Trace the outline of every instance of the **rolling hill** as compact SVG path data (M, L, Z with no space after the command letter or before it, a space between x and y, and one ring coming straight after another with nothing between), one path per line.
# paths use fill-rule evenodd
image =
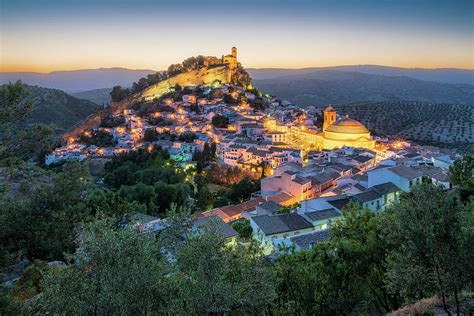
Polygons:
M454 84L426 81L400 76L387 76L325 69L305 73L268 79L254 79L253 84L263 91L299 105L322 105L330 103L340 104L367 101L403 101L401 100L441 103L474 104L474 85L464 84Z
M361 122L365 125L372 131L378 134L387 135L398 135L404 138L420 142L430 143L461 144L467 148L467 144L474 144L474 105L444 104L439 104L422 102L402 101L387 101L383 102L363 102L344 105L337 105L338 112L342 115L348 114L351 117Z
M69 94L79 99L89 100L90 101L102 106L105 106L110 103L111 99L110 93L112 89L110 88L105 88L101 89L97 89L79 92Z
M23 124L33 124L37 123L50 124L54 124L59 130L66 130L84 119L93 113L97 112L100 108L100 106L90 101L76 98L60 90L25 85L29 94L28 99L32 101L33 106L32 115Z

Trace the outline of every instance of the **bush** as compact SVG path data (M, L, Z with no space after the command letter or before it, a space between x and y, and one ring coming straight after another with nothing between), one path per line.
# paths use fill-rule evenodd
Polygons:
M215 115L212 119L212 125L218 128L227 128L227 127L229 124L229 120L227 117L217 114L219 115Z
M238 232L240 238L245 239L250 239L252 235L252 229L250 225L250 221L248 219L244 219L246 220L238 221L232 223L232 228L236 231Z

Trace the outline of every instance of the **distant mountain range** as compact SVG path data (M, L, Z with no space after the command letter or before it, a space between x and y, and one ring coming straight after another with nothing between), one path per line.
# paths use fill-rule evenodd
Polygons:
M0 73L0 84L11 82L21 79L25 84L32 85L37 85L42 87L58 89L71 93L107 88L117 85L128 87L135 81L142 77L155 72L155 70L147 69L134 70L122 68L100 68L98 69L93 69L66 71L57 71L49 73L17 72L6 72ZM280 69L276 68L246 69L254 79L274 79L288 76L309 74L329 70L347 72L357 72L366 74L390 76L403 76L415 79L447 83L461 83L474 85L474 70L460 69L432 69L410 68L401 68L371 65L354 66L316 67L298 69Z
M19 72L6 72L0 73L0 84L4 84L10 82L14 82L21 79L23 83L30 85L35 85L48 88L59 89L70 93L106 88L110 88L116 85L120 85L128 88L132 83L140 78L157 71L147 69L139 70L134 70L122 68L100 68L98 69L93 69L66 71L57 71L49 73Z
M256 78L263 76L272 77L266 79L254 79L253 83L263 92L272 94L283 100L288 100L299 105L323 105L331 103L336 104L342 104L367 101L417 101L439 103L474 104L474 85L466 84L452 84L421 80L403 76L390 76L360 73L329 69L319 69L300 73L291 71L292 75L287 72L273 71L257 74Z
M402 76L421 80L448 83L461 83L474 85L474 70L450 68L427 69L419 68L405 68L371 65L355 65L353 66L316 67L296 69L272 68L253 68L245 69L249 72L253 79L273 79L295 75L301 75L330 70L346 72L357 72L361 73L388 76Z

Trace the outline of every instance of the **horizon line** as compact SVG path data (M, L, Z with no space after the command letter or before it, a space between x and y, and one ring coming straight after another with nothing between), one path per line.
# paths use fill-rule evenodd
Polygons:
M375 64L345 64L341 65L321 66L294 67L296 68L286 67L244 67L244 69L261 70L293 70L316 69L328 68L345 67L357 67L370 66L392 68L404 69L411 70L461 70L474 71L474 68L443 67L426 68L424 67L409 67L391 66ZM19 73L42 74L46 74L44 75L60 72L89 71L98 70L111 70L116 69L134 71L147 71L160 72L166 70L156 70L148 68L130 68L118 66L116 67L108 67L86 68L64 69L48 71L49 72L33 71L0 71L0 72L5 74L10 73Z

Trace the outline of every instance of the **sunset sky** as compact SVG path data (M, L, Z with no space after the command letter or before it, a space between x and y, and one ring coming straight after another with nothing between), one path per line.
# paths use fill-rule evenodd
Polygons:
M439 1L435 0L417 1L398 0L348 1L291 0L287 1L269 0L185 1L105 0L0 0L1 71L34 71L39 72L106 67L118 67L161 70L187 57L200 54L221 56L235 46L239 49L239 59L245 67L275 67L298 68L313 66L368 64L407 67L440 68L474 68L474 1L453 0Z

